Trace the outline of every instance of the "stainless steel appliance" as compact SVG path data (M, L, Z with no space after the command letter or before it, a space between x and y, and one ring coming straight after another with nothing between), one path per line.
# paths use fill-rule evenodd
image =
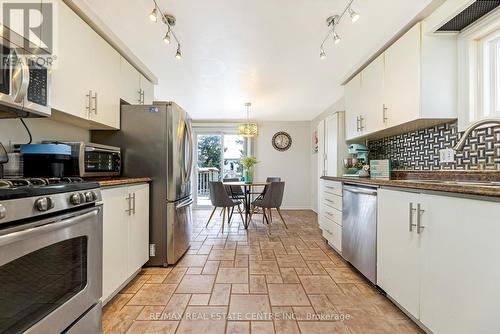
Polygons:
M151 187L151 227L150 240L152 253L148 265L166 265L176 263L189 247L192 224L192 198L191 179L193 163L193 152L191 122L189 115L181 108L173 102L155 102L155 105L123 105L121 111L121 131L92 131L92 141L109 145L120 145L123 150L123 175L131 177L151 176L153 180Z
M102 205L101 195L98 183L87 183L79 179L22 179L0 180L0 333L101 333L101 305L99 300L102 295Z
M343 190L343 215L342 238L342 256L349 262L374 284L376 284L376 244L377 222L377 189L369 187L354 185L344 185Z
M93 143L77 142L66 142L62 141L61 143L69 145L71 148L71 159L65 166L65 176L94 177L119 176L121 173L121 151L120 147L111 146Z
M3 38L0 44L1 63L0 70L0 112L0 118L5 118L39 116L51 116L50 97L51 73L49 68L43 64L43 55L35 55L24 49L13 42ZM7 35L11 37L15 35L11 32Z

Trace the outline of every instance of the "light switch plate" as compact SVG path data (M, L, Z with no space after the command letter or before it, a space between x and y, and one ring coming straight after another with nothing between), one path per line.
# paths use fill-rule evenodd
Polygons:
M442 163L446 163L455 162L455 152L453 149L449 148L445 149L441 149L439 152L440 156L440 162Z

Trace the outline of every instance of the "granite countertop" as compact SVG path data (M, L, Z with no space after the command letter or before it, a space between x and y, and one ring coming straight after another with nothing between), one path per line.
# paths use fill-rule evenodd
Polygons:
M101 187L105 187L116 186L132 184L139 183L145 183L150 182L153 180L151 178L147 177L134 178L130 177L110 177L106 178L95 178L85 179L88 181L95 182L99 183Z
M440 172L420 174L412 172L411 174L399 173L395 173L394 177L390 180L350 177L342 177L324 176L323 179L347 183L383 187L392 187L443 192L447 192L459 194L495 197L500 197L500 184L493 186L482 186L480 182L499 182L500 173L496 172L488 173L461 173L457 172L453 173ZM456 181L465 182L480 183L475 185L453 183ZM404 177L412 175L410 178ZM416 179L416 175L421 177Z

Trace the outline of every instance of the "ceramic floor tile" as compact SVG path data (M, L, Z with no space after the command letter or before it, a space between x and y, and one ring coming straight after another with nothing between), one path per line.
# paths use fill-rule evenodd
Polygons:
M308 294L326 294L331 293L333 294L338 292L339 290L338 286L335 283L329 276L325 275L299 275L299 278L304 288Z
M211 293L215 279L215 275L185 275L182 280L179 284L176 290L176 293Z
M176 265L176 267L203 267L208 257L207 255L184 255L181 259Z
M208 305L211 295L209 294L193 294L189 302L189 305L201 306Z
M350 333L346 326L341 322L330 322L326 321L320 322L305 322L299 321L298 323L300 330L302 334L329 334L333 333L337 334L350 334Z
M214 288L213 289L209 303L209 305L228 305L231 292L231 284L215 284Z
M232 288L231 293L236 294L248 294L249 292L249 284L232 284Z
M229 314L237 315L238 319L245 320L260 320L260 314L264 313L269 314L271 310L269 303L269 299L267 295L231 295L229 310Z
M181 320L176 333L179 334L191 334L195 333L214 334L221 334L225 332L226 323L225 318L227 311L225 307L193 306L189 306L186 310L186 316Z
M254 293L258 294L267 293L267 289L266 280L265 276L261 275L250 275L249 282L250 280L249 288L250 286L250 293Z
M209 256L208 259L209 260L213 261L214 260L229 261L233 261L235 256L235 250L219 250L215 249L211 251Z
M128 305L166 305L171 296L175 292L176 285L170 284L144 284L140 290L136 293L128 303Z
M252 321L251 324L251 331L252 333L263 334L273 334L275 333L274 329L274 325L273 322L269 321Z
M306 306L310 305L309 300L301 284L268 284L268 288L270 301L272 306Z
M219 268L219 270L217 274L216 283L227 283L244 284L248 283L248 268Z
M178 321L135 321L130 327L126 333L127 334L153 334L153 333L157 334L161 333L162 334L174 334L176 329L178 325Z
M226 334L250 334L250 324L249 322L237 321L229 321L227 324ZM260 333L258 332L253 332L256 333Z
M260 261L256 261L250 260L249 262L250 274L280 274L280 272L276 261L268 261L264 260Z

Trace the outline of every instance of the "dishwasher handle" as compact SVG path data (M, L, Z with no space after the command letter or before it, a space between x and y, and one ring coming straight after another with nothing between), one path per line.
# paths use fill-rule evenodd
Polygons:
M369 189L360 187L346 186L345 187L344 185L343 190L346 191L353 193L359 194L374 195L374 196L377 195L377 190L373 189Z

